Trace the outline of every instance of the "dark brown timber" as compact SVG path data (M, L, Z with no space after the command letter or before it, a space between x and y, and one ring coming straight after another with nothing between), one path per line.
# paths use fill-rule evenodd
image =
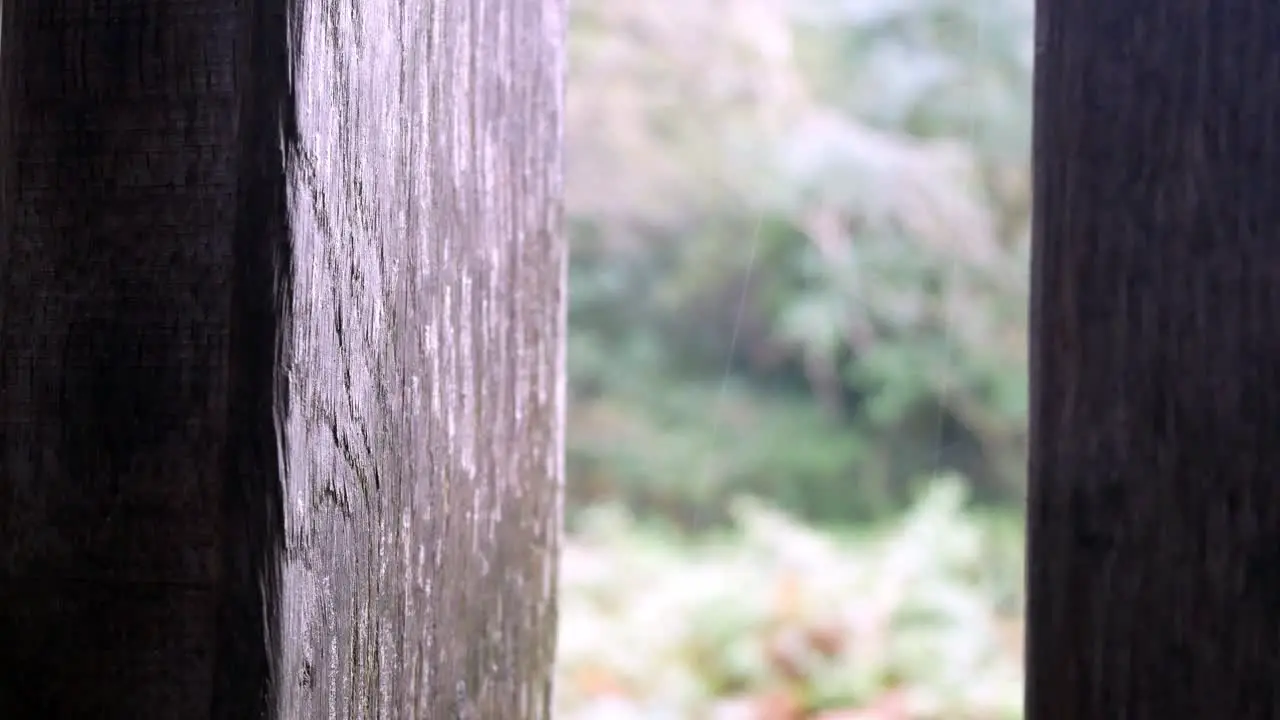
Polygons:
M153 719L467 718L477 720L548 718L561 486L565 250L560 229L563 0L3 0L0 4L0 493L0 718Z
M1280 3L1039 0L1035 167L1036 197L1034 280L1027 719L1032 720L1280 719L1280 192L1280 26Z

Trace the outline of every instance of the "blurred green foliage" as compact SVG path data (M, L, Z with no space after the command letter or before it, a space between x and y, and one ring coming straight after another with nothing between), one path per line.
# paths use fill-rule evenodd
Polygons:
M943 478L899 520L839 540L753 502L735 503L733 529L695 543L672 543L668 534L650 532L622 511L597 507L584 516L584 529L566 542L559 593L562 605L556 683L556 717L565 720L634 720L701 718L716 720L1011 720L1022 715L1021 535L1017 525L983 519L963 510L963 488L955 478Z
M614 500L687 529L725 522L732 497L755 494L807 519L837 522L878 516L906 505L920 492L920 478L943 468L963 473L977 499L1001 504L1021 497L1026 436L1026 324L1032 7L1029 0L692 0L647 3L630 0L585 0L572 4L567 126L569 230L571 234L569 476L571 510Z

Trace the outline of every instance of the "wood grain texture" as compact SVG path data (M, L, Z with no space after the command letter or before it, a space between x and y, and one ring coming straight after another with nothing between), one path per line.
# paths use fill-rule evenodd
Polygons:
M1280 718L1280 325L1280 205L1270 187L1280 173L1280 51L1280 4L1118 0L1105 3L1043 0L1038 4L1035 177L1036 208L1033 283L1032 421L1027 720L1218 718L1253 720Z
M557 539L560 515L564 252L560 229L563 5L558 1L488 0L431 3L367 0L360 3L302 3L296 11L293 67L298 129L286 156L296 281L282 359L291 399L284 415L286 551L281 571L280 717L364 718L548 718Z
M102 718L203 717L210 711L221 597L221 490L229 408L228 355L237 181L237 99L232 58L240 29L232 4L212 1L62 0L46 3L6 2L0 39L0 265L6 278L0 297L0 717Z
M0 718L548 718L555 628L556 552L561 516L565 250L560 226L564 2L511 0L112 0L7 1L0 16L0 262L10 281L0 289Z

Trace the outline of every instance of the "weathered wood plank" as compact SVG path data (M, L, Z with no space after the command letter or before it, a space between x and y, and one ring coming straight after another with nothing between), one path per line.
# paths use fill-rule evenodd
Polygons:
M1280 206L1271 187L1280 176L1280 98L1270 90L1280 81L1280 4L1261 2L1042 2L1038 6L1036 117L1036 209L1034 279L1027 718L1031 720L1218 718L1261 720L1280 717L1280 363Z
M0 290L0 717L532 718L549 716L563 413L564 254L560 214L563 3L513 0L409 1L60 0L43 3L5 2L0 53L0 263L11 281Z
M494 0L425 4L364 0L358 11L317 4L301 12L294 69L299 125L288 168L296 272L293 311L285 336L292 404L284 418L287 457L282 623L282 677L294 682L281 697L282 717L380 717L392 706L419 718L547 717L554 579L559 477L563 260L558 219L562 9L559 3Z

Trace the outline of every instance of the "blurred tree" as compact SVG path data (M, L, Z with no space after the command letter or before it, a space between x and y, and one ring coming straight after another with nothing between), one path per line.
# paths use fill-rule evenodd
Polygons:
M1031 3L1026 0L713 0L657 4L596 0L574 5L568 108L568 198L572 229L570 490L577 499L620 497L703 518L740 490L764 494L793 508L839 519L895 507L915 493L914 479L948 465L970 475L981 498L1020 497L1025 453L1025 380Z

